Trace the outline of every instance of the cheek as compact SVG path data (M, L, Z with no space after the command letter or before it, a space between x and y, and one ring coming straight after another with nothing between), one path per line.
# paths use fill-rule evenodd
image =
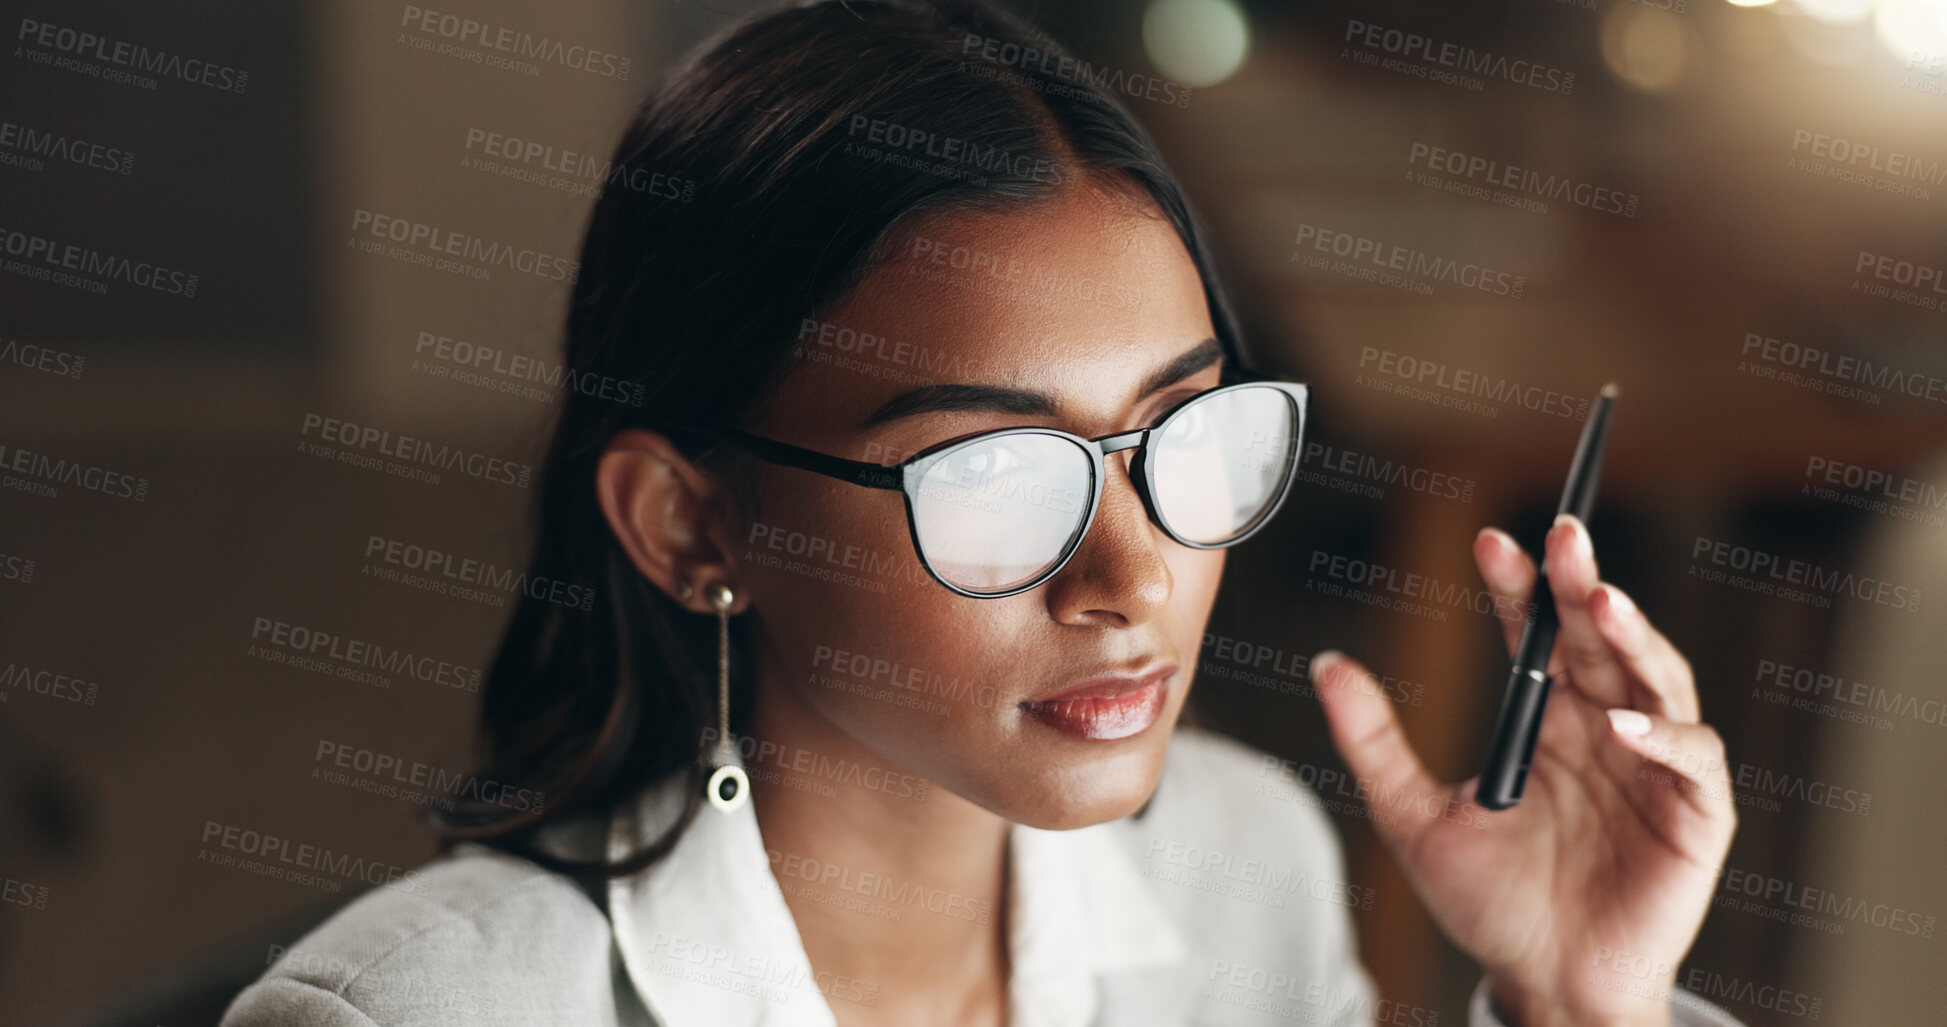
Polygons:
M788 481L769 490L738 563L763 605L771 645L766 676L799 692L838 727L887 758L920 769L901 752L945 745L966 748L982 735L974 722L993 719L1015 659L992 641L1018 634L1004 619L1020 611L1006 602L973 600L956 595L934 581L918 563L898 493Z
M766 597L767 605L797 609L813 602L844 600L844 606L912 588L926 574L919 566L906 528L904 502L898 493L849 485L793 469L778 468L760 478L758 505L742 534L735 562L755 594Z
M991 718L1006 691L1008 670L1016 661L987 642L992 636L957 604L966 602L935 586L937 596L914 590L869 597L829 593L770 619L791 618L791 623L772 626L784 663L779 679L796 685L812 705L849 733L891 758L898 735L918 738L971 737L962 727L978 718Z
M1146 634L1171 649L1182 669L1159 728L1110 759L1101 750L1037 734L1014 704L1029 690L1040 687L1052 657L1019 642L1050 638L1045 598L1038 591L998 600L975 600L952 594L925 573L914 552L901 498L895 493L795 480L795 474L771 487L738 564L765 608L767 679L795 693L840 731L887 762L1015 820L1051 827L1075 827L1125 813L1147 796L1160 769L1165 744L1193 682L1203 631L1229 551L1197 550L1156 539L1172 577L1172 596Z

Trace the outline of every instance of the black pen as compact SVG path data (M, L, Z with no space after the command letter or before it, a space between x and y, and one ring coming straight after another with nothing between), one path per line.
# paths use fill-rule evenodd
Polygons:
M1474 801L1490 810L1511 808L1522 800L1552 681L1546 672L1559 624L1544 560L1540 564L1530 604L1533 615L1525 626L1515 654L1502 705ZM1556 514L1570 513L1586 524L1594 500L1603 457L1611 407L1619 389L1613 381L1602 387L1582 433Z

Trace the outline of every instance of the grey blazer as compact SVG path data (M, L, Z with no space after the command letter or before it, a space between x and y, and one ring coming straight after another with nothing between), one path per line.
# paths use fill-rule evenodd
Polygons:
M641 874L589 891L526 860L469 844L361 897L299 941L232 1002L221 1027L300 1024L327 1027L583 1024L673 1027L829 1027L847 1003L874 1004L877 984L812 973L783 897L786 890L883 915L976 915L981 909L880 877L833 872L764 848L750 804L727 816L706 807L669 856ZM1173 736L1157 791L1143 814L1066 833L1011 827L1009 1027L1326 1024L1434 1027L1452 1016L1381 1000L1357 958L1351 910L1370 907L1371 891L1345 880L1336 834L1316 795L1276 759L1229 738L1184 725ZM559 851L587 856L604 843L612 856L657 831L680 806L674 778L650 789L609 823L566 828L555 841ZM1678 991L1672 995L1673 1023L1725 1027L1739 1022L1713 1005ZM1471 1027L1498 1027L1481 980L1466 1010ZM747 766L756 788L777 777Z

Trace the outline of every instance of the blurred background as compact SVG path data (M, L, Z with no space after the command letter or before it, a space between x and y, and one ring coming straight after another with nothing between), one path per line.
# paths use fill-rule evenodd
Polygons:
M1279 521L1233 558L1198 669L1215 725L1330 779L1340 766L1301 678L1305 656L1338 646L1390 678L1411 740L1443 778L1476 773L1507 665L1496 623L1463 599L1406 605L1359 569L1379 566L1476 589L1470 541L1490 523L1537 551L1589 401L1605 380L1622 386L1593 531L1605 576L1630 593L1696 666L1705 716L1727 739L1741 823L1712 912L1677 981L1752 1023L1927 1024L1947 1005L1938 917L1947 906L1939 740L1947 713L1947 6L1935 0L1499 0L1461 5L1240 0L1008 3L1129 88L1124 100L1158 138L1208 227L1253 345L1273 369L1313 384L1305 478ZM529 371L554 365L565 286L546 261L574 254L604 160L630 112L678 55L762 3L589 0L572 6L441 0L444 13L578 45L588 61L513 62L443 35L424 5L354 1L314 5L206 2L0 4L0 693L0 1024L210 1023L276 944L368 886L357 880L282 881L211 863L211 825L329 847L378 867L412 868L432 854L421 793L376 791L337 756L466 770L476 693L449 683L487 662L507 609L506 595L437 595L387 577L373 537L520 568L528 490L482 477L398 478L312 449L327 418L532 465L558 398ZM1387 997L1458 1023L1479 970L1439 935L1364 820L1337 807L1351 875L1377 898L1358 918L1363 956ZM368 252L369 224L390 216L535 255L483 279ZM299 630L402 649L456 667L454 675L362 681L286 658L264 639Z

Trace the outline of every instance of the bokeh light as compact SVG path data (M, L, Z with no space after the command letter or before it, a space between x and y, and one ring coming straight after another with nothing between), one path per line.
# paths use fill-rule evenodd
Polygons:
M1159 0L1148 8L1143 21L1143 41L1150 61L1167 76L1189 87L1211 86L1230 77L1242 64L1249 50L1249 27L1241 11L1228 0Z

